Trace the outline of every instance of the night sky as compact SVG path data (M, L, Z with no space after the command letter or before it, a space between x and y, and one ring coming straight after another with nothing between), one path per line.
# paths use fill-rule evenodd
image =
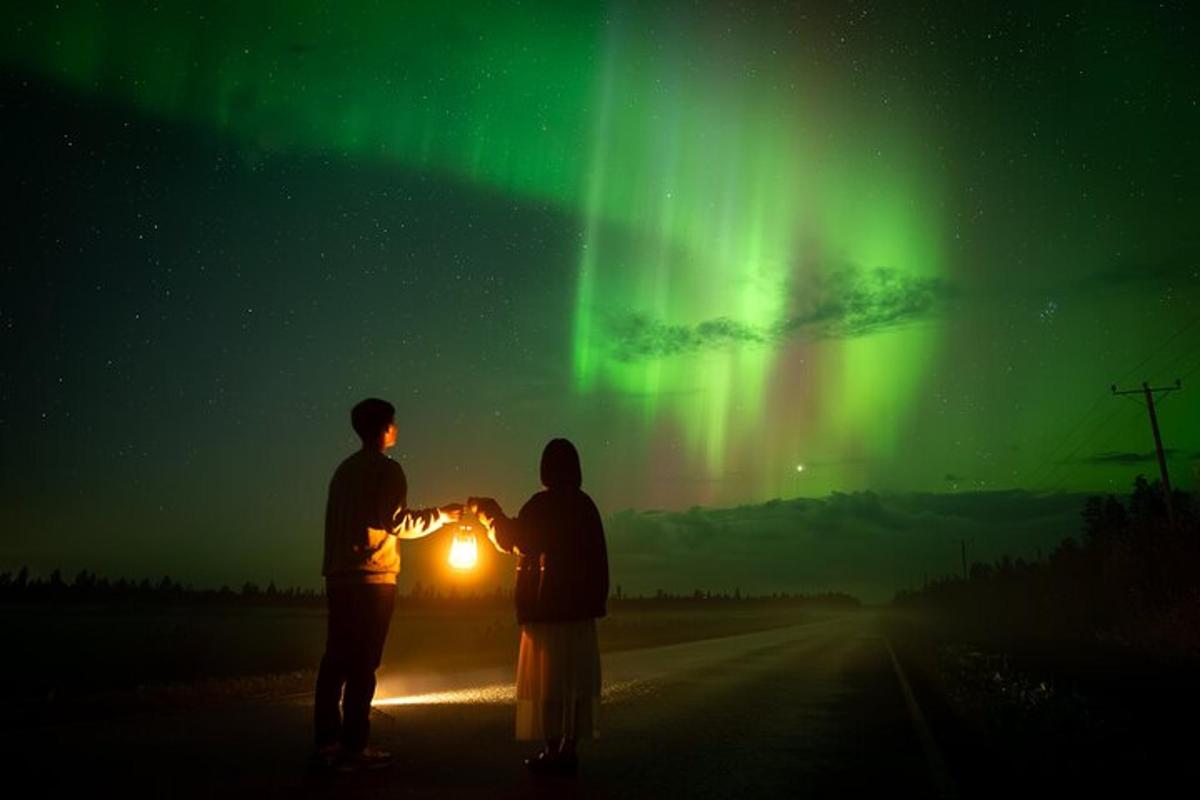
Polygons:
M347 412L363 396L390 398L399 408L397 448L418 506L491 493L513 511L537 486L537 457L549 437L569 436L582 454L585 484L609 519L616 582L634 590L722 583L712 561L743 552L740 586L802 589L898 585L942 562L904 544L903 530L956 535L953 520L1028 550L1072 533L1080 492L1127 492L1135 474L1158 475L1145 407L1108 389L1184 382L1158 410L1174 484L1195 489L1200 455L1200 50L1187 3L926 3L316 3L33 3L0 11L6 235L0 282L0 566L174 576L205 585L249 579L316 585L326 484L335 464L356 446ZM763 531L803 531L824 541L864 519L885 531L904 568L869 568L868 539L815 566L802 545L744 544ZM1002 522L1026 514L1043 521L1017 534Z

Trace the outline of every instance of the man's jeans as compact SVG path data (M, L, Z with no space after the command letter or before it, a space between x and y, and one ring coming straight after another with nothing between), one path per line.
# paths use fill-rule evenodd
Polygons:
M381 661L384 644L394 608L396 586L391 584L352 584L327 587L328 615L327 644L318 675L315 696L315 741L318 748L341 742L347 750L358 751L366 746L369 734L369 715L376 684L375 672ZM339 711L339 699L342 703L344 717Z

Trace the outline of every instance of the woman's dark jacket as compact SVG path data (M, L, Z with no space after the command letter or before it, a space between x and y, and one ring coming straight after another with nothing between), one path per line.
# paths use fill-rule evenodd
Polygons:
M607 551L601 517L592 499L579 488L556 488L538 492L524 505L515 519L500 518L496 522L496 542L506 550L518 550L521 556L515 590L518 622L565 622L604 617L609 586Z

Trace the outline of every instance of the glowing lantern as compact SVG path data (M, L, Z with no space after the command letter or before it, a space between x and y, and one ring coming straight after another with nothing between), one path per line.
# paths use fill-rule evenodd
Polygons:
M478 550L476 533L479 528L480 524L474 515L465 510L456 525L449 554L449 563L452 568L464 570L473 568L477 562Z
M449 564L454 568L463 570L472 568L477 562L477 541L473 533L463 533L459 532L454 535L449 556Z

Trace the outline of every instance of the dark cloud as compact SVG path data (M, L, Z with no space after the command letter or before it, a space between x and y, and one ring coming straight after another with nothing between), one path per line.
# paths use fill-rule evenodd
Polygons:
M718 348L736 344L762 344L770 340L766 330L752 327L724 317L707 320L696 325L673 325L638 314L630 314L610 322L609 333L615 343L615 354L621 360L632 361L648 357L667 356Z
M1150 451L1145 453L1129 452L1108 452L1098 453L1078 460L1078 463L1101 465L1136 465L1146 463L1152 463L1157 461L1156 452ZM1179 451L1172 448L1164 448L1164 455L1168 458L1173 458Z
M776 333L783 335L799 335L807 339L850 338L897 326L932 315L943 301L954 295L952 287L941 278L909 276L893 269L882 267L867 269L844 267L808 284L794 287L791 294L799 309L776 327Z
M671 324L642 314L628 314L611 319L608 326L616 357L628 361L744 345L764 345L797 338L813 341L834 338L851 338L902 325L932 315L954 292L948 283L939 278L909 276L888 268L865 269L847 266L839 268L826 275L792 287L788 293L794 310L783 320L764 326L746 324L727 317L717 317L692 325Z
M1165 257L1153 258L1128 259L1113 264L1085 278L1077 284L1077 288L1087 291L1125 290L1139 286L1168 287L1182 288L1187 286L1200 287L1200 248L1182 249Z
M991 560L1006 555L1030 557L1049 552L1064 538L1077 535L1085 494L1039 494L1016 491L890 494L867 491L719 509L693 508L684 512L620 512L606 521L613 581L627 593L714 591L850 591L869 602L886 601L895 591L930 577L956 573L961 569L961 540L966 540L970 560Z

